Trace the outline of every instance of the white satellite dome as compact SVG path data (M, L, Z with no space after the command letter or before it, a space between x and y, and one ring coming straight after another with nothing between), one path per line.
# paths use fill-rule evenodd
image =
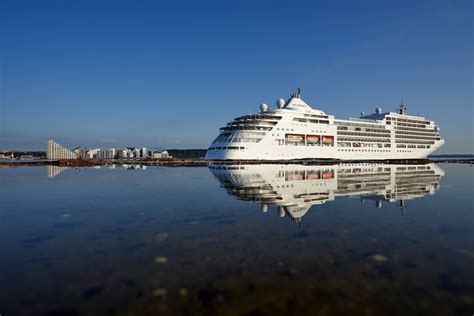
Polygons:
M381 114L382 112L382 108L381 107L377 107L375 110L375 111L377 114Z
M278 216L282 218L283 217L285 216L285 211L283 207L281 206L279 206L278 209Z
M263 102L260 106L260 111L262 112L266 112L268 110L268 106L264 103Z
M281 98L279 98L276 102L277 107L281 109L281 107L282 109L285 103L285 100Z

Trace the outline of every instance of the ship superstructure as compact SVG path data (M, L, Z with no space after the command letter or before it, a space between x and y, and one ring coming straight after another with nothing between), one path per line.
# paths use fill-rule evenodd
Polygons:
M287 215L295 222L300 222L302 217L315 205L320 205L340 197L358 197L364 201L374 201L374 205L379 208L384 202L397 203L401 211L406 211L407 201L434 194L439 188L439 181L444 175L444 171L435 164L408 165L396 164L366 163L347 163L347 164L323 166L312 166L293 164L266 164L258 165L254 164L240 165L210 164L209 168L214 175L228 192L242 200L259 203L261 211L265 212L274 207L281 218Z
M439 133L439 129L435 122L419 116L408 115L403 101L398 112L387 112L383 113L381 108L377 108L374 114L360 116L360 118L338 119L319 110L312 109L309 105L302 100L299 92L294 94L286 101L282 99L277 100L277 108L270 111L265 103L260 106L260 113L238 117L220 129L220 133L210 146L206 154L206 160L284 160L307 159L368 160L376 160L423 159L442 146L444 142Z

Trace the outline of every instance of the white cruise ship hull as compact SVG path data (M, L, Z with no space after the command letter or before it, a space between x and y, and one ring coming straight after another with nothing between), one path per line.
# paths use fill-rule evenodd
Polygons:
M311 159L324 159L353 161L376 160L416 160L425 159L445 143L442 141L437 144L429 149L411 150L402 151L395 149L379 149L374 149L352 148L349 152L347 148L313 148L309 150L301 146L293 146L290 148L280 148L280 146L275 146L260 144L237 144L246 149L239 150L224 150L206 153L205 159L210 161L233 160L242 161L251 160L277 161Z
M313 109L298 97L300 95L293 95L284 105L269 112L265 104L261 113L239 117L228 123L225 127L221 128L221 132L208 149L205 159L212 161L247 161L251 160L274 161L299 160L306 159L321 160L325 159L355 161L394 160L418 160L426 158L444 144L444 140L440 137L438 127L434 122L418 116L407 115L403 104L399 113L389 112L381 114L381 109L377 109L377 113L365 116L358 119L341 120L318 110Z

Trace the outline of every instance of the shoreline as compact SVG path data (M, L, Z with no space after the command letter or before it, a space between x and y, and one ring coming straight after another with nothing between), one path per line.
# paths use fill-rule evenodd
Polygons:
M284 161L276 160L263 161L259 160L233 161L208 161L200 159L170 159L148 160L141 160L137 159L131 160L117 160L89 159L50 160L10 161L0 161L0 167L14 167L37 166L81 167L90 167L112 165L120 165L127 164L152 166L175 167L202 167L211 164L232 165L253 164L292 164L315 165L329 165L355 163L368 163L391 164L408 164L447 163L474 164L474 158L470 159L428 159L406 160L336 160L328 159L324 160L312 159Z

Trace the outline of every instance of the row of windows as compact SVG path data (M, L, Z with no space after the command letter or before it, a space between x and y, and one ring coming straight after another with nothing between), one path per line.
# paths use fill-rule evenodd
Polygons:
M336 151L357 151L374 152L388 152L386 153L390 152L390 150L380 149L339 149Z
M396 130L412 131L429 132L433 130L434 129L422 128L418 128L402 127L395 127Z
M338 140L343 141L347 141L354 142L352 141L367 142L374 142L378 143L380 142L385 143L389 143L392 141L389 139L372 139L355 137L345 136L341 137L338 137Z
M268 131L272 130L272 127L266 127L250 126L246 126L242 125L244 126L231 126L223 127L219 130L228 131L238 131L242 130L247 131Z
M368 132L382 133L386 133L390 134L391 132L391 131L385 128L375 128L371 127L373 128L365 128L365 131ZM349 131L349 128L346 126L338 126L337 128L338 130L342 130ZM355 127L351 130L358 131L362 131L364 130L360 127Z
M278 122L272 121L252 120L247 120L245 121L234 121L227 123L227 126L254 126L252 125L259 126L273 126L277 124L278 124Z
M429 129L424 125L417 124L413 124L397 123L393 122L393 125L399 126L410 127L425 129ZM390 122L387 122L388 125L391 125Z
M432 146L428 145L415 145L417 146L413 145L397 144L396 148L423 148L421 149L428 148L428 149Z
M282 139L278 139L276 140L278 144L278 145L295 146L312 146L329 147L333 147L334 145L334 143L313 143L307 142L306 144L303 142L284 142L286 141Z
M412 136L402 135L396 134L395 137L397 139L413 139L430 140L440 140L440 137L430 137L416 136Z
M304 118L295 118L292 120L305 123L326 124L329 124L329 121L323 120L308 119Z
M208 150L212 151L213 150L243 150L246 148L241 146L240 147L238 146L229 146L227 147L210 147Z
M213 144L216 143L238 142L258 142L262 139L260 138L265 135L265 133L259 132L258 133L252 132L241 132L237 131L239 132L225 132L220 134L213 142Z
M357 127L372 128L376 128L380 126L378 123L368 124L360 123L344 122L335 120L334 123L335 125L341 126L348 126Z
M372 143L368 143L352 142L354 143L348 142L338 142L338 147L376 147L383 148L381 147L390 148L392 144L388 143L383 144L377 143L379 144Z
M403 118L390 117L386 117L387 120L389 120L401 122L415 123L422 124L430 125L431 122L427 121L416 120L412 120Z
M409 166L411 167L397 167L396 170L399 171L412 170L416 170L417 168L417 167L413 166ZM424 167L422 168L418 167L418 168L418 170L422 170L426 169ZM418 174L420 173L415 173Z
M235 118L235 120L242 120L253 119L257 119L266 120L264 119L271 120L279 120L283 117L281 116L268 115L260 114L250 114L252 115L247 115Z
M424 136L439 137L439 134L433 131L419 132L421 131L409 131L399 130L395 130L395 134L398 135L412 135L416 136L419 135Z
M327 119L330 118L326 115L322 115L308 114L304 114L305 117L310 117L325 118Z
M384 129L376 129L366 128L365 130L368 132L375 132L382 133L386 133L390 134L391 132L390 130Z
M366 152L390 152L390 150L376 149L338 149L338 151L349 151Z
M427 141L417 140L419 141L413 140L414 141L408 140L395 140L395 143L400 144L419 144L432 145L436 143L433 141Z
M337 133L339 134L338 135L356 136L376 137L382 137L386 138L391 136L390 135L384 134L367 133L361 132L353 132L347 131L349 132L341 132L343 131Z

